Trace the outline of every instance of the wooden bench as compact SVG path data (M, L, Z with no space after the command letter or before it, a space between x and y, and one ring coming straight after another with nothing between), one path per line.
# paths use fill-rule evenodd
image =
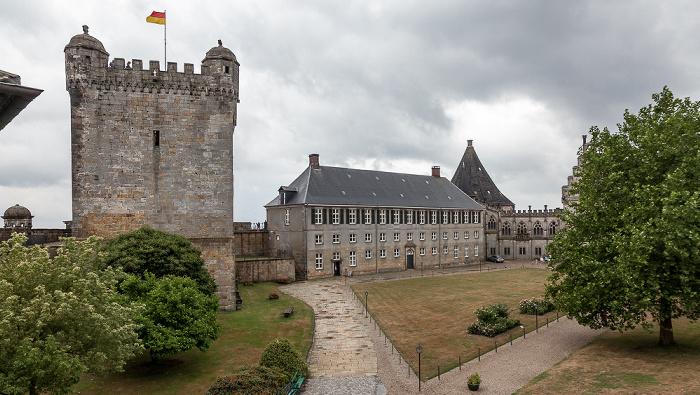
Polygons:
M285 317L289 317L293 312L294 311L294 307L291 307L291 306L285 309L284 314Z
M303 375L299 375L296 371L292 379L291 379L280 393L280 395L293 395L297 393L303 383L304 379L305 379Z

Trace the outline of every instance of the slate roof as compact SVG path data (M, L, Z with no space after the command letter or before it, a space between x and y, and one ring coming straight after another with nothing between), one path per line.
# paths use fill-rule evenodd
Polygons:
M324 166L315 169L310 165L301 175L288 186L281 187L279 192L286 191L287 196L286 205L308 204L312 205L397 207L462 209L481 210L485 209L444 177L438 177ZM282 206L279 195L264 207Z
M514 203L501 193L493 181L480 161L472 144L472 140L468 140L468 145L451 181L455 185L461 190L478 202L493 206L514 206Z
M5 71L0 70L0 131L8 124L35 98L40 94L43 90L21 86L21 81L19 76Z

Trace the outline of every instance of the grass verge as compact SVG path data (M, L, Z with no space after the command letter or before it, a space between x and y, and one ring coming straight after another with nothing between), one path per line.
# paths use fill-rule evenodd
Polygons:
M147 353L132 360L124 367L125 372L99 377L87 375L75 386L76 392L83 394L112 394L117 393L140 394L200 394L207 390L215 381L217 377L233 373L239 370L246 364L252 365L257 363L267 343L277 337L284 337L289 339L299 353L305 358L313 337L313 310L310 306L279 291L277 283L260 283L252 286L240 286L239 290L243 301L243 309L235 312L219 312L218 320L222 327L221 334L208 351L203 353L196 349L164 358L156 365L151 364ZM283 310L290 305L295 307L292 317L283 318ZM280 296L278 300L269 300L267 294L275 292Z
M436 376L438 365L443 373L457 366L460 356L462 362L478 357L479 348L482 354L509 341L523 335L523 331L519 326L493 338L467 333L467 327L477 319L473 312L479 307L502 302L511 308L511 317L519 319L527 332L535 330L535 316L518 314L518 303L523 299L536 297L540 298L544 291L544 283L550 272L546 270L526 268L509 270L434 277L427 277L397 281L359 284L352 287L364 304L365 291L369 292L368 298L369 310L380 326L408 362L417 370L418 360L415 346L422 345L421 364L424 379ZM556 319L556 312L551 312L536 319L541 327Z
M553 394L564 393L597 394L604 393L627 394L659 394L700 393L700 382L697 377L700 360L700 322L692 323L686 319L674 320L674 336L678 347L662 347L657 345L658 337L658 326L655 332L649 333L640 328L622 333L609 331L597 338L587 346L575 352L521 389L516 394Z

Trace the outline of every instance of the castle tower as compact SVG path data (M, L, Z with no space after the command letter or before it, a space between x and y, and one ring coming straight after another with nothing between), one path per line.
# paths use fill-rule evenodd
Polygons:
M511 212L514 208L514 203L501 193L493 181L480 161L472 144L472 140L468 140L468 145L458 166L451 180L451 182L476 201L489 207L498 207Z
M24 231L31 230L32 226L32 216L30 211L25 207L24 207L17 204L9 208L5 211L2 217L4 221L4 228L19 231Z
M187 237L201 250L208 269L217 283L223 309L235 309L235 262L233 250L233 137L238 99L238 81L239 65L233 52L219 44L207 52L201 67L201 74L195 74L193 64L184 63L184 72L178 72L176 63L168 63L165 70L161 70L158 61L151 61L145 70L141 60L132 59L133 65L125 64L124 58L115 58L112 64L101 42L88 34L87 26L83 26L83 33L73 37L65 48L66 88L70 95L71 109L72 189L72 229L74 237L83 238L93 235L110 237L137 229L144 225Z

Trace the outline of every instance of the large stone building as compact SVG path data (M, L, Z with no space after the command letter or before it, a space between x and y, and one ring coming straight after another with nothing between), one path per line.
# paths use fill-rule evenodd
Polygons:
M226 310L235 308L235 263L233 242L233 136L239 98L239 65L233 52L219 44L207 52L201 64L201 74L195 74L193 64L185 63L183 72L178 72L176 63L169 62L162 71L158 61L150 61L146 68L140 59L134 59L127 64L123 58L109 59L109 55L100 41L88 34L88 27L83 25L83 33L73 37L65 48L66 88L70 96L71 110L72 189L72 236L83 238L93 235L109 237L137 229L144 225L187 237L202 251L206 266L217 283L222 305Z
M483 234L484 207L476 202L447 179L440 176L440 167L433 167L431 176L320 166L318 154L311 154L309 165L299 177L290 184L279 189L277 197L265 206L272 253L278 255L286 253L295 258L297 278L318 278L349 273L360 274L410 269L447 267L477 262L485 255L485 240Z

